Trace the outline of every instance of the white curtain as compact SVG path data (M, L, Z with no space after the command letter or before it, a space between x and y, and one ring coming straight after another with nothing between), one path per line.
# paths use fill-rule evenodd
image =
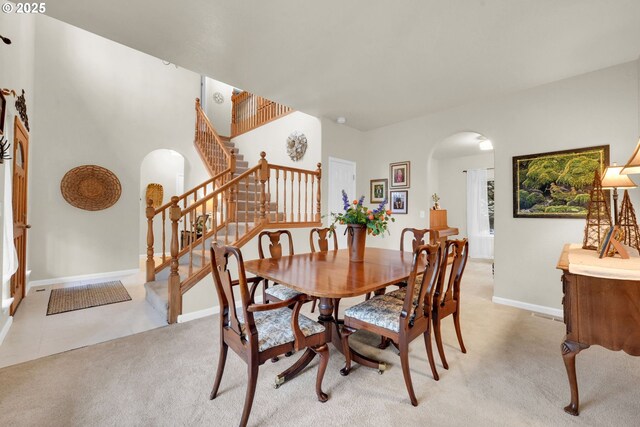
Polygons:
M493 259L494 253L493 236L490 232L489 220L487 187L488 173L486 169L473 169L467 171L467 231L469 242L469 256L473 258Z

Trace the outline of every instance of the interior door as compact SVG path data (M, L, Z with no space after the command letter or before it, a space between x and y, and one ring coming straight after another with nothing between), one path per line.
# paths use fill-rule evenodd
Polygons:
M30 226L27 221L27 183L28 161L28 149L29 137L26 130L18 117L15 117L14 126L13 174L13 188L12 193L13 199L14 243L16 248L18 259L18 269L12 278L11 283L11 295L14 299L9 313L13 316L25 295L26 277L26 258L27 230Z
M356 163L351 161L330 157L328 174L329 178L328 185L328 194L327 199L328 201L329 213L339 213L344 211L342 196L342 190L346 191L350 201L360 197L356 193ZM344 234L346 226L336 225L339 248L347 248L346 238Z

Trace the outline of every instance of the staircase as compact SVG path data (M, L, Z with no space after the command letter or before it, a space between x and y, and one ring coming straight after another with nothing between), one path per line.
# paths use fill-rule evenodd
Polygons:
M212 178L179 196L172 197L170 202L156 209L148 199L146 211L147 225L146 299L156 310L167 314L167 321L174 324L182 311L182 296L211 272L209 249L212 241L241 247L263 230L273 228L312 227L321 225L321 165L314 171L269 164L263 151L257 165L250 167L231 141L218 135L196 99L196 123L194 144Z

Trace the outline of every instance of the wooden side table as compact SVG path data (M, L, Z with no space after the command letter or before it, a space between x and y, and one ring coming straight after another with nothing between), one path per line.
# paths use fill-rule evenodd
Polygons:
M640 280L619 280L588 275L569 273L569 259L570 245L565 245L557 267L562 270L564 321L566 325L566 335L561 348L571 390L571 403L563 409L568 413L577 416L579 412L579 396L575 365L575 357L581 351L593 345L599 345L610 350L617 351L622 350L633 356L640 356Z

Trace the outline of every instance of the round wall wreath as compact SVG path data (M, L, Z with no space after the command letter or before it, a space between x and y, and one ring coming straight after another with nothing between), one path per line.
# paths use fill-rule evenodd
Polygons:
M287 139L287 153L293 161L297 161L301 159L304 155L306 151L308 143L306 137L303 133L296 131L292 132Z

